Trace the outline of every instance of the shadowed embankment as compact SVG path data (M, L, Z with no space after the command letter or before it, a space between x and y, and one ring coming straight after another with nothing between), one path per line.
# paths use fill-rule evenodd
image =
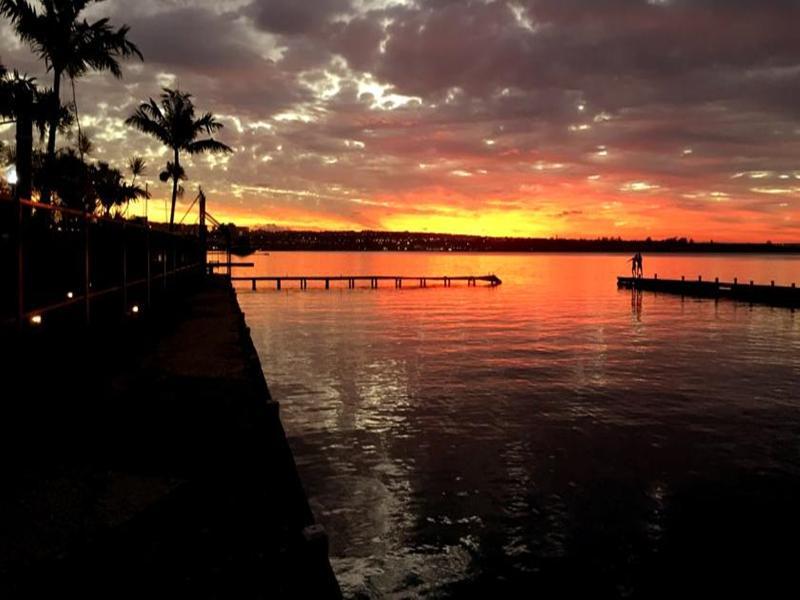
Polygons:
M3 387L0 426L3 484L0 493L0 598L51 596L97 597L339 597L338 588L328 562L325 536L317 531L278 415L230 283L215 280L145 320L133 321L111 331L78 329L56 335L45 331L20 339L7 339L1 351Z

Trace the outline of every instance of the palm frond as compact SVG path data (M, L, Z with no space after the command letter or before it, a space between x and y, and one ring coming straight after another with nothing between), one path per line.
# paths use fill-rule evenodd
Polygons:
M210 135L224 128L224 125L217 120L211 113L206 113L194 122L193 126L194 130L198 133L204 132Z
M129 202L151 197L149 192L140 186L131 184L124 184L121 195L126 203Z
M5 71L4 67L0 66L3 71L0 75L0 117L5 118L16 118L20 102L35 102L38 91L35 78L30 77L26 75L22 75L16 70L11 74Z
M165 170L159 174L159 178L162 182L166 182L170 179L176 178L179 180L187 179L185 171L182 166L179 165L176 167L173 162L169 161L166 166Z
M133 114L125 120L125 124L146 134L156 138L167 146L171 146L171 133L165 122L164 116L157 104L151 99L146 103L142 103Z
M186 151L191 154L210 153L214 154L233 153L233 149L227 145L212 138L208 139L198 140L192 142L186 146Z
M143 157L139 156L134 156L129 159L128 164L128 168L131 173L135 180L135 178L144 174L146 169L146 163Z
M36 18L38 15L32 4L23 0L0 0L0 15L9 19L14 27L17 28L21 26L30 24L31 20Z

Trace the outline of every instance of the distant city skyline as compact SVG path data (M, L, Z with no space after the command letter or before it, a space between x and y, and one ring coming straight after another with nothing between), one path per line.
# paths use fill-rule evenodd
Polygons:
M233 155L207 155L187 162L189 177L177 214L183 214L201 184L209 197L209 209L218 220L291 229L412 231L518 237L621 237L627 239L687 237L705 241L800 242L800 38L796 33L800 6L788 0L190 0L108 0L90 5L87 18L110 17L115 25L127 24L145 60L124 63L121 83L104 73L93 73L75 83L82 127L95 144L90 159L108 161L121 168L132 154L141 154L149 165L144 179L153 195L147 207L151 216L161 220L171 186L157 179L168 158L160 144L123 125L137 104L169 85L193 94L199 111L212 110L226 127L217 137L237 150ZM0 18L0 63L51 84L43 65ZM0 126L1 140L13 138L13 125ZM140 201L131 212L143 215L146 204ZM75 143L63 135L59 144Z

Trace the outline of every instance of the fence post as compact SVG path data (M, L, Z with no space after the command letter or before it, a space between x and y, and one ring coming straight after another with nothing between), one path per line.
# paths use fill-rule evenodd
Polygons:
M15 204L14 208L16 224L15 228L16 262L16 284L17 290L16 307L18 326L21 330L24 324L25 307L24 234L24 220L25 212L21 200L30 200L32 184L32 151L33 147L32 114L33 97L31 91L23 89L16 93L17 100L16 104L17 118L15 137L16 147L16 163L17 180L14 197Z
M205 277L207 270L207 242L206 219L206 197L201 187L199 190L199 237L200 251L201 275Z
M17 289L16 300L17 325L19 330L23 329L25 312L24 307L24 283L25 279L24 266L23 229L24 224L23 217L23 210L20 195L18 191L15 195L14 207L16 224L15 230L16 260L16 285Z
M126 237L127 229L124 220L122 223L122 285L123 317L127 311L128 303L128 287L127 264L127 241Z
M151 309L151 288L152 284L151 267L151 259L152 261L150 242L150 225L145 217L145 234L146 256L146 303L148 311Z
M232 242L233 232L232 230L233 224L231 224L225 228L226 253L227 269L227 274L229 278L232 274L231 262L232 258Z
M165 292L167 288L167 265L168 257L167 242L163 241L162 250L161 254L163 261L162 260L163 280L162 285ZM163 235L168 235L161 231L162 235L162 239L164 241Z
M85 315L86 325L90 323L91 314L90 283L90 231L89 231L91 220L89 213L84 213L84 245L83 249L84 259L84 297Z

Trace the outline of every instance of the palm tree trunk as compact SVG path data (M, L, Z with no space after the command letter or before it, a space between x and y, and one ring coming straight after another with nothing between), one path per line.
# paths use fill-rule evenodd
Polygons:
M70 77L72 91L73 105L75 116L78 132L78 148L80 156L82 163L84 160L84 154L83 149L84 145L83 140L83 136L80 121L80 116L78 110L76 95L76 89L73 77Z
M52 169L55 162L55 156L56 134L58 123L60 104L60 88L62 72L60 68L54 68L54 72L53 93L55 101L51 111L48 126L48 138L46 164L49 173L44 179L44 185L41 191L41 202L49 204L51 201L51 187L49 179L52 173Z
M173 184L169 231L172 231L174 227L174 219L178 187L179 159L179 152L177 148L174 151L174 163Z

